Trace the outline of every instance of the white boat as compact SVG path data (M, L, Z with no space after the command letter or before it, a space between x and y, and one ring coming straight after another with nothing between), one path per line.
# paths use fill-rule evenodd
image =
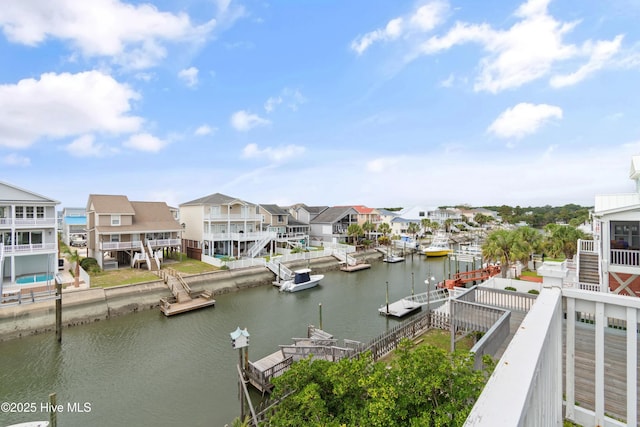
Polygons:
M423 252L425 256L438 257L445 256L452 252L451 248L450 248L448 236L444 233L437 233L434 237L430 245L423 248Z
M324 275L310 275L311 270L307 268L306 269L294 270L294 278L283 282L280 287L280 291L295 292L311 288L317 286L324 277Z
M404 257L393 255L388 255L383 258L384 263L385 262L390 263L395 263L404 261L405 259Z

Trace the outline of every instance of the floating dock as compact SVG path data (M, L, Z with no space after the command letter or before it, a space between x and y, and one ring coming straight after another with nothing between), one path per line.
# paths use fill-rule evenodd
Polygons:
M362 263L358 263L360 264L348 265L345 264L340 267L341 272L342 271L349 272L352 272L370 268L371 266L370 264Z
M400 300L390 304L379 308L379 312L381 315L397 317L400 318L410 314L416 311L421 311L421 305L414 302L408 301L404 299Z

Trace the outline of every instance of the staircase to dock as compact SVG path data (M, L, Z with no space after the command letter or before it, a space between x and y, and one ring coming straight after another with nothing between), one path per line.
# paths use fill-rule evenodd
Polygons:
M265 263L266 267L274 273L277 277L279 282L293 279L294 275L293 271L283 264L279 262L269 261Z

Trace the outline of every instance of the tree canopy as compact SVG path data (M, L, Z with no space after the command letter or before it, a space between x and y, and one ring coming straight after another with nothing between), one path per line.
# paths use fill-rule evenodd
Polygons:
M271 426L403 426L453 426L462 425L486 382L492 366L484 370L473 370L473 357L467 352L450 353L432 346L422 346L412 349L412 343L406 339L397 350L398 354L388 365L382 362L373 362L368 355L352 359L344 359L336 363L320 360L313 361L306 359L296 363L283 375L274 379L274 397L283 396L292 390L292 394L281 403L269 421Z

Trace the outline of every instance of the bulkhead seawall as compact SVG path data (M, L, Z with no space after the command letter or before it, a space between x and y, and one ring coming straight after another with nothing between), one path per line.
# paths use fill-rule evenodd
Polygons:
M94 322L158 307L160 299L172 295L162 280L127 285L63 292L62 305L62 322L63 328ZM47 332L55 331L55 300L43 302L10 306L0 308L0 341ZM209 290L215 295L238 291L248 288L265 285L271 285L275 277L273 273L264 267L253 267L244 269L228 270L221 270L209 273L182 276L194 291ZM339 264L334 257L324 257L311 260L286 263L293 270L309 266L319 272L339 269ZM368 262L379 261L383 256L378 252L366 252L357 255L358 259Z

